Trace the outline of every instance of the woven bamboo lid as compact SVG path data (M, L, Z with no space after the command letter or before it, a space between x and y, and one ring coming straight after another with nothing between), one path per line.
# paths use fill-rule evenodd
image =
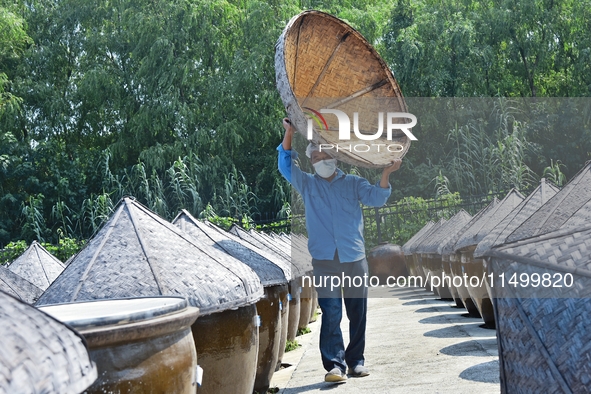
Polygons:
M258 232L252 229L251 228L248 232L249 235L268 247L273 249L277 253L281 255L285 258L290 259L291 257L291 252L290 247L287 246L278 242L274 239L270 237L263 233Z
M292 239L292 238L291 234L287 234L283 232L282 232L279 234L277 234L273 232L271 235L273 237L278 237L284 239L288 239L288 240ZM296 235L295 233L294 236Z
M518 241L496 246L486 251L485 256L491 256L489 272L500 273L509 278L509 282L496 281L495 286L491 286L497 324L497 335L499 342L499 358L502 392L561 393L583 393L589 391L589 360L591 356L591 336L588 328L590 323L591 267L591 227L588 223L582 226L571 228L564 228Z
M313 270L312 261L312 257L309 252L308 247L308 238L301 234L292 234L290 238L291 242L292 249L292 253L294 256L294 260L298 262L294 264L300 264L300 269L308 272Z
M359 118L358 125L361 134L376 134L379 124L379 113L408 112L400 89L391 71L375 50L360 33L338 18L319 11L304 11L290 20L277 42L275 60L277 87L289 117L297 130L307 137L308 123L307 113L319 123L313 123L313 141L320 144L343 145L399 144L402 148L399 152L390 152L385 148L372 147L371 151L366 152L330 149L326 152L343 162L364 167L379 168L386 166L395 158L403 158L410 146L410 138L399 129L393 129L392 140L386 140L386 122L384 118L382 138L374 140L365 140L357 137L352 126L349 140L339 140L339 122L334 114L321 114L321 109L344 110L352 123L354 119L353 113L357 111ZM393 123L410 123L408 119L397 118Z
M260 237L257 233L246 231L237 225L233 225L230 229L229 232L259 248L275 256L275 258L280 259L291 267L291 276L293 280L305 274L300 268L294 264L290 255L290 251L285 251L278 247L272 242Z
M294 272L296 272L296 277L304 275L313 269L311 262L311 257L307 250L307 243L304 249L301 244L294 244L291 239L277 237L273 237L264 232L251 229L249 232L252 236L257 237L262 241L272 246L278 250L283 254L288 256L290 259L294 268Z
M5 292L27 303L32 304L43 294L43 290L6 268L0 265L0 290Z
M462 209L461 209L438 229L429 235L429 237L424 240L421 245L421 253L436 254L440 254L440 246L445 243L445 241L449 239L471 220L472 216Z
M100 231L76 256L64 271L46 291L36 304L41 305L87 300L166 295L185 297L191 306L198 307L202 315L253 304L263 296L263 289L259 277L250 267L212 247L198 242L175 226L163 219L132 199L125 198L118 204L113 215Z
M246 246L255 250L260 254L281 268L284 273L287 281L293 280L295 271L294 270L294 266L284 258L278 256L275 252L259 242L252 239L249 234L236 225L235 231L226 231L211 222L207 221L206 224L220 232L227 234L242 242ZM239 229L243 231L238 231Z
M419 254L423 252L424 248L423 244L428 240L430 236L440 229L446 222L448 220L442 218L437 222L427 231L423 235L423 236L419 239L411 246L410 251L411 254Z
M514 209L524 200L524 196L513 188L504 198L492 207L478 220L472 223L470 227L464 231L457 242L454 246L455 250L458 251L465 248L475 246L503 220Z
M291 277L291 271L289 267L284 264L279 265L275 263L273 258L266 258L262 251L230 233L226 232L214 225L209 225L196 219L187 210L182 210L172 222L183 231L194 237L199 243L203 243L215 247L233 257L252 268L256 272L260 279L263 286L270 286L287 283Z
M474 257L479 258L483 256L486 251L497 245L503 244L508 236L531 215L557 193L559 189L551 183L542 178L539 186L493 229L479 242L474 252Z
M458 231L450 237L444 242L441 243L438 249L439 252L442 256L447 255L454 255L456 250L455 245L466 231L479 220L498 204L498 199L495 197L491 203L490 203L474 215L470 221L466 224Z
M65 265L51 254L41 245L37 242L33 241L23 254L13 261L8 267L9 270L26 279L42 290L46 290L49 286L61 273L64 269Z
M44 313L0 291L0 358L0 393L81 393L97 379L96 366L91 361L83 338L72 329Z
M562 226L579 210L591 202L591 162L588 162L564 187L534 213L524 222L507 238L507 242L511 242L556 230ZM587 220L591 219L589 216Z
M234 224L228 231L230 233L250 243L255 246L268 252L273 254L277 258L286 259L286 257L277 250L269 246L264 242L258 239L248 232L239 226Z
M412 254L411 252L411 248L416 241L420 239L423 235L433 227L434 223L433 221L429 221L402 246L402 250L404 254L404 255L408 255Z
M485 255L492 256L500 261L505 260L513 261L541 268L549 268L555 271L570 273L577 279L583 277L591 279L591 257L589 253L591 249L591 225L587 224L578 227L564 228L529 238L497 246L487 251ZM570 287L565 286L564 293L574 294L578 297L591 297L591 287L575 281L575 286ZM559 294L562 290L556 290L554 294ZM532 288L527 288L532 293Z

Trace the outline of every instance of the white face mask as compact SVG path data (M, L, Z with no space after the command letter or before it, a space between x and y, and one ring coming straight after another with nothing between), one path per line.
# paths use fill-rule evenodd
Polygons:
M318 175L324 178L327 178L334 174L337 167L337 159L328 159L326 160L322 160L317 162L313 164L315 170Z

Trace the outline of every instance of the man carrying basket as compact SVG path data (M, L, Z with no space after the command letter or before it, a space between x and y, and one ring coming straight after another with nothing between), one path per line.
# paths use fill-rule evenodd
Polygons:
M316 173L312 174L301 171L292 161L298 156L291 149L294 128L286 117L282 122L285 129L284 139L277 149L279 153L278 166L281 173L301 195L305 205L306 225L308 233L308 248L312 258L315 283L321 283L323 277L367 277L368 271L363 234L363 218L360 203L370 206L383 206L392 192L388 176L400 168L401 159L395 159L390 166L384 168L379 182L373 186L363 177L348 175L336 167L337 161L313 144L309 145L306 152ZM330 286L316 286L322 316L319 346L324 367L327 371L325 382L342 382L347 380L346 372L353 377L369 376L369 370L364 365L367 301L368 289L365 280L363 286L355 286L350 282L341 287L331 288L331 280L325 281ZM350 343L345 349L340 327L343 299L349 321Z

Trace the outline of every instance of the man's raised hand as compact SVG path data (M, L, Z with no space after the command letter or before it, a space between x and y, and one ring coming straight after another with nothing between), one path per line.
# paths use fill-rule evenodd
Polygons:
M396 171L400 168L402 161L402 159L394 159L389 166L385 167L383 170L383 174L388 175Z

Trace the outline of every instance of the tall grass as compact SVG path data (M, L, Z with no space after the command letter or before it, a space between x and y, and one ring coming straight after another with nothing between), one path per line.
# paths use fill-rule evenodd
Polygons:
M526 129L523 123L515 119L517 109L511 105L511 101L502 99L497 101L488 120L478 119L469 121L466 125L454 127L450 132L448 138L453 148L444 164L446 173L453 190L459 191L463 195L477 195L497 191L507 190L511 188L527 189L537 182L536 175L527 164L530 156L534 150L534 145L527 140Z
M252 191L248 185L242 173L239 173L234 166L231 173L224 177L224 184L222 189L216 193L215 201L219 207L218 211L225 215L231 216L237 218L251 218L257 211L256 207L257 203L257 197Z
M80 207L72 207L61 201L54 204L51 217L58 232L70 238L87 238L92 236L111 215L117 202L126 196L131 196L165 219L170 220L182 209L186 209L196 216L209 217L212 213L243 219L245 223L253 222L253 217L257 212L258 198L247 183L245 177L235 168L216 185L206 181L212 177L212 168L203 165L195 155L180 157L167 168L160 171L143 161L125 170L122 175L114 175L109 169L110 152L106 151L100 161L98 170L102 178L103 193L89 196ZM28 239L35 238L43 241L43 235L49 232L45 224L42 213L42 204L43 196L32 196L22 207L23 225L23 238ZM202 197L203 193L212 193L211 205L204 205ZM279 198L286 193L279 189L275 198Z
M559 160L555 162L555 161L551 160L550 166L545 168L543 176L547 179L555 184L556 186L561 187L566 183L566 176L562 171L565 166Z
M21 232L21 237L28 239L35 239L40 242L44 242L47 231L43 214L43 201L44 197L42 193L35 195L31 195L27 200L22 203L21 210L21 214L24 220Z

